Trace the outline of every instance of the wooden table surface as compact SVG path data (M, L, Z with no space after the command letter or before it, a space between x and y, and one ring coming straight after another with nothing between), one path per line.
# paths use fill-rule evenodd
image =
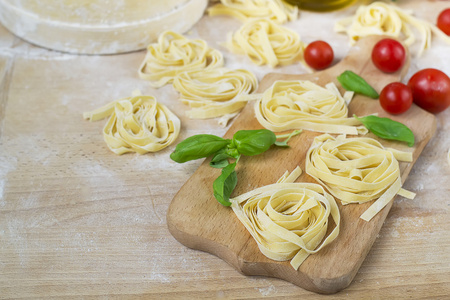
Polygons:
M166 224L166 213L171 199L202 162L198 161L178 165L168 158L175 145L156 153L115 155L103 143L102 130L105 121L91 122L83 120L82 113L117 99L129 96L133 90L139 89L145 94L152 94L180 117L183 127L178 141L194 134L205 133L223 135L227 129L219 126L216 120L190 120L183 115L186 109L170 85L154 90L137 75L137 70L145 55L145 51L109 56L80 56L52 51L34 46L14 36L0 25L0 298L160 298L297 298L305 296L311 299L328 297L309 292L282 280L263 277L246 277L215 256L186 248L171 237ZM445 298L450 296L450 189L450 166L446 158L450 147L450 108L436 116L438 121L437 133L425 149L410 174L404 187L418 194L414 200L400 198L396 200L374 245L351 285L332 298ZM241 22L230 18L204 16L189 35L202 38L224 53L227 67L250 69L261 79L267 72L298 73L309 72L300 64L274 69L254 66L244 57L233 55L221 46L226 31L237 29ZM325 14L302 12L299 20L285 25L297 31L306 43L322 38L333 46L338 61L350 50L347 37L332 31L334 21L353 12L354 7L344 11ZM428 67L438 68L450 75L450 46L435 38L431 48L422 57L413 56L411 67L405 81L417 70ZM413 1L399 1L401 6L414 9L416 15L434 23L439 12L450 5L449 1Z

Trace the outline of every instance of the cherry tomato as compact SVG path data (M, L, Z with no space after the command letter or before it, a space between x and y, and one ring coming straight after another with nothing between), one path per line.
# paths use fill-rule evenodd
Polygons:
M437 27L443 31L446 34L450 36L450 8L443 10L439 15L437 21Z
M445 110L446 108L450 106L450 79L446 74L439 70L431 68L421 70L414 74L409 81L408 84L412 91L414 103L426 110L432 113L438 113Z
M411 106L413 102L413 98L411 89L406 85L400 82L393 82L384 87L380 94L380 99L379 97L380 104L385 111L391 114L400 114L406 112Z
M304 58L307 64L311 67L317 70L321 70L326 68L332 64L334 57L334 53L332 48L327 42L318 40L311 43L307 46L304 52Z
M379 41L374 47L372 51L372 60L375 66L380 70L386 73L392 73L398 71L404 64L406 55L405 54L405 49L401 43L393 39L386 38Z

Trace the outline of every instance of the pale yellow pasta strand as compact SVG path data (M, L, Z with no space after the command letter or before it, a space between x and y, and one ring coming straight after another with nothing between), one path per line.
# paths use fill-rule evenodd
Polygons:
M403 196L413 198L414 194L401 189L401 182L399 164L396 157L400 157L412 162L412 155L397 150L394 152L385 148L375 139L358 137L350 138L343 136L334 137L325 134L315 138L313 143L307 153L306 162L306 172L312 177L327 188L330 193L341 201L344 205L352 203L364 203L376 200L368 210L360 218L368 221L390 202L397 193Z
M209 47L206 41L199 39L189 39L177 33L170 31L165 31L159 37L157 42L148 46L146 56L139 69L139 76L144 79L149 81L152 87L158 88L172 82L175 77L180 73L187 71L192 71L218 67L222 67L224 63L223 54L219 51Z
M450 166L450 148L447 155L447 159Z
M297 270L309 255L316 253L335 239L339 235L340 215L338 207L333 197L326 192L320 185L309 183L293 183L302 172L298 166L291 174L286 173L274 184L262 187L231 199L233 211L255 240L261 252L269 258L278 261L291 260L290 265ZM329 215L336 225L329 235L325 238L328 227Z
M385 35L397 38L402 38L404 43L408 46L412 45L416 39L414 34L410 27L411 26L417 29L421 36L421 43L418 52L419 57L425 49L431 48L431 38L433 33L450 45L450 38L434 25L430 23L412 16L411 12L403 10L392 4L376 1L369 5L365 6L363 5L359 7L354 16L340 20L335 25L335 31L340 32L345 32L351 39L352 45L358 40L363 37L371 35Z
M255 103L255 114L258 121L265 128L277 132L295 129L301 129L329 133L358 135L367 133L367 129L362 126L355 127L362 124L357 119L348 117L347 101L342 97L334 84L328 84L325 89L310 81L300 80L293 81L277 81L261 95Z
M119 155L129 152L136 152L140 154L159 151L173 143L178 136L180 131L180 120L165 106L157 102L153 96L144 96L138 95L115 101L91 112L87 112L83 114L84 118L93 121L101 119L110 116L104 127L103 132L104 139L110 150Z
M246 95L254 92L258 86L258 82L256 76L251 72L242 69L232 70L225 68L217 68L208 70L192 72L184 72L178 75L173 82L173 86L180 94L180 100L185 104L189 105L192 109L185 114L191 118L200 119L212 118L230 115L240 111L246 104L247 100L241 100L240 96Z
M296 20L298 16L299 11L297 6L289 4L281 0L221 0L220 3L213 6L208 9L209 16L222 15L228 15L236 18L244 22L245 22L251 19L267 18L279 24L282 24L286 22Z
M263 65L267 64L271 67L289 65L302 60L303 56L303 51L305 47L298 34L292 30L277 24L275 22L265 19L250 20L244 24L235 32L228 35L226 46L231 52L239 54L245 54L251 61L257 65Z

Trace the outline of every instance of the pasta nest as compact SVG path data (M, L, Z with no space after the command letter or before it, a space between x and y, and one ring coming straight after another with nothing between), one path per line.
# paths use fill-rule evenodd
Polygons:
M291 259L290 265L297 270L308 256L317 252L336 238L339 232L340 216L339 210L334 198L323 189L320 185L311 183L293 183L301 173L301 169L297 167L289 176L287 172L276 183L256 189L232 199L232 208L238 218L254 238L260 250L266 257L278 261L285 261ZM324 240L329 224L329 216L331 216L336 226Z
M294 31L266 19L258 19L249 21L244 24L235 32L228 35L226 46L231 52L247 55L250 60L257 65L262 65L267 64L272 68L278 65L288 65L301 60L303 56L303 51L305 47L298 34Z
M294 129L304 129L314 131L332 133L341 133L357 135L359 133L366 133L367 131L361 126L357 128L353 125L361 125L360 121L354 118L348 118L348 113L347 102L349 102L353 94L348 92L342 97L334 84L329 84L324 88L310 81L298 80L293 81L277 81L268 89L263 93L255 103L255 115L260 124L267 129L277 132Z
M253 92L257 89L258 83L256 76L249 71L241 69L235 70L231 70L224 68L217 68L203 71L189 72L183 72L176 77L173 83L173 87L180 93L182 102L188 105L193 109L185 113L191 118L197 118L201 119L218 117L238 112L245 106L246 102L240 99L240 96L249 94Z
M347 33L351 39L351 43L353 44L362 37L373 35L385 35L397 38L401 36L405 45L410 46L416 41L415 33L411 30L411 26L416 28L422 36L422 39L418 54L420 56L423 52L431 46L431 40L432 32L448 43L450 43L450 38L432 24L414 17L411 12L403 10L393 5L378 1L366 6L362 5L357 10L354 16L340 20L335 25L335 31Z
M232 16L244 22L250 19L261 18L269 19L279 24L282 24L286 22L296 20L298 17L299 10L297 6L289 4L281 0L221 0L220 3L215 5L208 9L209 16L222 15L227 15Z
M223 67L224 61L223 56L221 52L208 46L206 41L199 39L188 39L181 35L171 31L165 31L159 37L157 42L148 46L146 56L139 69L139 76L144 79L149 80L152 87L158 88L172 82L174 78L180 73L186 71L190 71L201 70L207 68Z
M159 151L173 143L178 136L180 131L180 121L177 116L170 111L166 106L157 102L153 96L141 96L139 95L115 101L94 111L90 112L84 113L84 118L94 121L110 116L104 127L103 132L104 139L111 151L119 155L128 152L136 152L140 154Z
M327 134L315 138L313 143L307 153L306 160L306 173L325 186L330 193L341 201L344 205L352 203L365 203L372 200L379 199L374 203L373 208L369 208L361 217L368 221L386 205L401 189L401 180L398 160L412 162L412 153L385 148L376 139L359 137L347 138L342 135L335 138Z

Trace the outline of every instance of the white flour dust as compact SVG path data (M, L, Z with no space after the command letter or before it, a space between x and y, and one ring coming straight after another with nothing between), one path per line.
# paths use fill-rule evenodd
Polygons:
M8 152L3 149L3 145L0 145L0 158L0 207L4 207L6 204L6 200L5 193L8 173L12 172L12 171L16 170L17 166L17 158L13 156L8 155Z
M275 286L272 284L271 283L268 287L260 288L254 288L257 289L262 296L268 296L275 292Z
M79 59L79 56L71 54L59 52L52 51L44 48L36 47L30 44L26 43L21 43L13 48L9 48L5 47L0 49L0 54L5 56L12 57L37 60L54 61L70 60Z
M30 258L28 254L28 240L21 232L25 226L23 220L13 218L8 221L7 226L7 231L8 239L15 250L15 254L17 254L19 258L19 263L21 267L26 267Z

